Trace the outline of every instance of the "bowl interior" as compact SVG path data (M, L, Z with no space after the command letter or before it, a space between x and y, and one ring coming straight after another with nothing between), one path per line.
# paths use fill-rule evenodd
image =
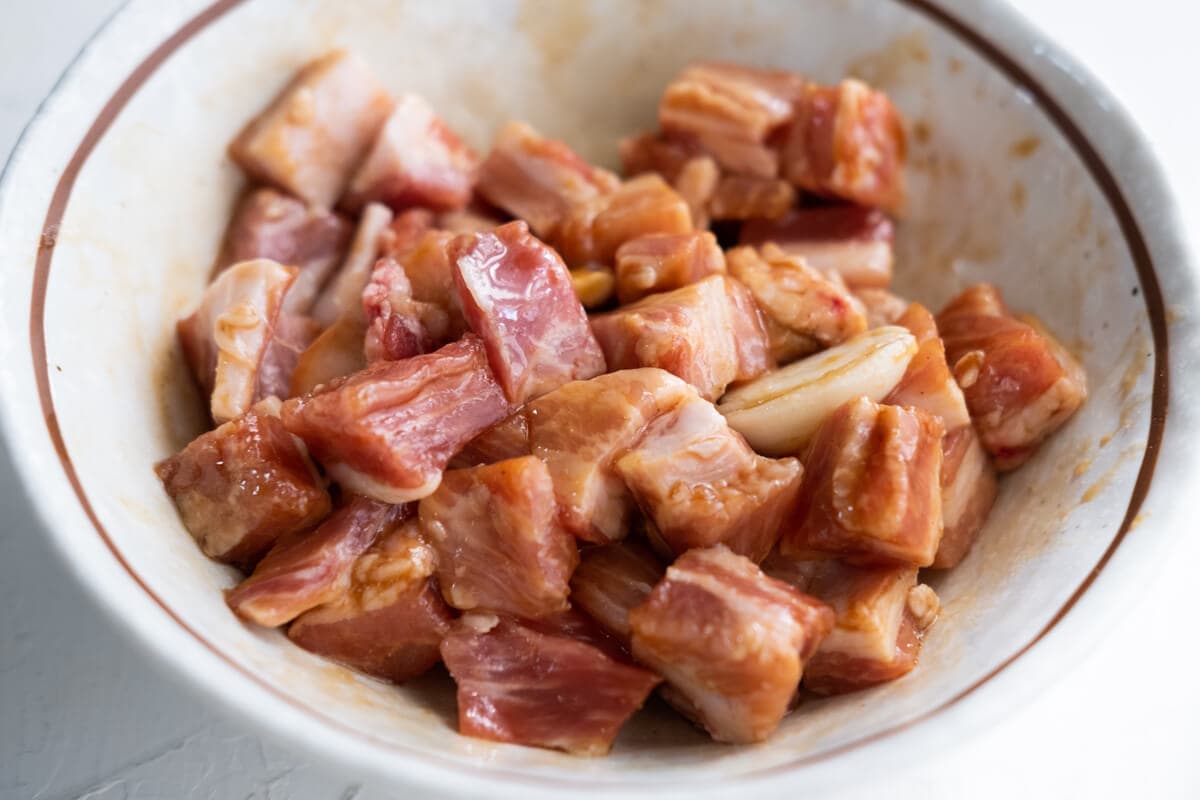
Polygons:
M394 0L249 0L187 39L141 85L83 165L61 222L45 302L45 335L53 403L67 452L113 548L136 578L207 645L233 661L265 691L280 692L310 714L312 727L354 732L398 754L475 770L584 782L696 784L818 760L942 706L1008 663L1053 620L1100 559L1122 522L1148 435L1152 355L1149 323L1136 272L1113 211L1079 155L1013 78L917 7L901 0L812 0L802 3L665 0L617 7L607 2L431 3ZM652 125L658 93L676 70L695 59L718 59L794 69L827 82L855 74L889 91L909 123L911 198L898 241L899 290L936 308L964 285L984 279L999 284L1012 306L1035 314L1085 361L1092 389L1090 402L1025 468L1004 479L999 501L979 544L960 568L931 578L945 605L914 674L876 690L804 704L768 743L754 747L717 746L656 705L626 727L610 759L589 760L466 739L455 734L453 687L442 672L397 689L368 680L293 648L281 634L244 627L221 600L236 576L200 555L152 473L151 464L182 446L200 429L197 402L176 348L172 326L197 301L242 178L223 155L226 142L304 61L337 44L359 50L393 89L421 92L473 145L485 150L494 129L513 117L569 142L587 158L615 167L618 137Z

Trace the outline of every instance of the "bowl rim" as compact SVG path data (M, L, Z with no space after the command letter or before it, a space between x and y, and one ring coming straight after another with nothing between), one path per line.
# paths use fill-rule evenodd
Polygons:
M1148 169L1146 180L1135 188L1151 198L1143 204L1168 208L1171 218L1155 232L1158 237L1174 237L1167 247L1185 255L1177 271L1195 264L1182 237L1175 204L1157 163L1133 121L1084 69L1038 34L1017 12L993 0L891 0L916 11L960 40L1027 93L1076 152L1117 218L1134 263L1151 327L1155 356L1150 425L1146 447L1124 520L1097 564L1044 629L985 676L955 696L896 725L841 746L731 778L738 782L794 774L798 768L832 760L912 728L960 702L1010 667L1061 622L1095 582L1133 528L1149 492L1163 446L1172 379L1194 390L1200 383L1179 370L1180 362L1191 361L1194 348L1172 365L1167 358L1172 338L1196 342L1195 324L1189 319L1181 331L1171 326L1147 237L1117 178L1067 107L1081 105L1081 99L1064 100L1033 73L1049 64L1077 82L1077 90L1091 94L1129 146L1136 148ZM40 445L52 447L82 509L116 561L143 594L159 606L172 623L224 665L275 698L252 704L250 716L281 735L310 746L314 743L293 722L315 718L338 735L393 753L413 754L423 762L429 754L367 735L269 685L221 651L160 599L125 560L94 511L75 471L55 416L44 340L43 314L55 233L69 202L73 183L90 154L127 102L175 50L246 0L191 0L158 15L187 21L152 50L122 82L90 125L59 178L39 236L28 330L38 399L47 425ZM106 593L111 586L92 574L69 546L73 533L61 530L48 498L37 490L37 471L15 456L21 449L13 447L14 467L41 522L73 570L135 638L182 673L241 713L246 711L244 686L227 687L222 675L207 673L184 652L165 646ZM23 131L0 177L0 210L12 190L14 172L27 157L30 141L62 111L59 100L65 89L80 79L80 68L89 53L123 34L125 21L151 4L134 0L120 7L86 43ZM444 765L423 764L415 771L410 758L401 770L386 770L392 778L403 777L442 787L447 774L496 792L496 777L526 793L533 788L550 787L558 791L597 788L625 792L662 786L571 781L475 766L466 777L461 762L446 760ZM39 434L18 430L18 414L8 390L0 395L0 424L8 441L30 443ZM1009 53L1015 43L1040 42L1034 68L1021 63L1030 59ZM1184 279L1187 299L1195 301L1195 282ZM293 707L293 713L280 716L280 703ZM988 38L999 28L1005 35Z

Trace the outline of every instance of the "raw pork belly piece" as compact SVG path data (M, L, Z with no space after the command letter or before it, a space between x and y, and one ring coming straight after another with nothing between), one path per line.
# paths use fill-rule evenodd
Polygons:
M710 217L715 220L743 220L762 219L771 220L781 218L795 205L797 197L795 189L783 179L742 175L728 175L721 178L711 193L707 207Z
M650 294L678 289L696 282L710 275L724 273L726 269L725 257L713 234L704 230L681 234L655 234L643 236L625 242L615 253L616 294L620 303L629 304Z
M206 290L196 311L178 322L177 334L187 362L204 392L210 395L210 410L214 421L222 422L239 417L251 407L258 390L260 365L271 342L285 296L294 279L295 270L266 259L238 263L222 272Z
M903 170L905 154L904 122L886 95L855 79L846 79L834 86L807 85L796 104L796 111L782 153L781 174L800 189L894 212L901 210L904 202Z
M656 173L674 184L688 163L696 159L707 158L704 147L695 139L682 135L668 136L655 132L646 132L622 139L619 143L619 152L625 174L630 177L646 173Z
M430 352L447 343L450 338L451 326L449 316L440 306L414 300L412 285L403 267L392 258L385 258L378 261L362 294L362 300L367 325L364 342L364 352L368 363L383 360L399 360Z
M361 320L363 316L362 294L373 268L383 249L384 242L393 221L393 215L390 209L380 203L370 203L363 209L351 246L343 263L319 297L313 309L313 316L325 327L331 326L344 317Z
M282 418L289 431L302 438L329 474L346 488L384 502L401 503L427 496L437 488L448 460L472 438L507 415L509 407L489 368L481 340L468 336L433 353L403 360L378 362L365 370L328 383L309 396L293 398L284 403Z
M894 257L893 251L894 225L884 213L876 209L851 205L830 206L796 209L777 220L752 220L742 225L739 243L757 246L773 242L789 254L801 257L811 266L826 273L837 273L852 289L871 288L886 288L892 280Z
M312 204L329 209L337 200L392 108L394 101L361 58L338 49L306 65L259 116L247 125L228 148L231 158L251 177L280 188Z
M273 413L272 401L264 401L245 415L201 435L180 452L156 465L156 472L177 507L184 524L209 557L246 569L252 567L280 537L316 525L330 510L330 497L320 483L315 469L298 444Z
M261 188L250 192L242 198L226 231L221 253L218 257L214 276L233 264L260 258L295 267L299 271L285 299L285 310L301 314L308 313L322 287L343 258L351 240L353 225L338 214L308 204L269 188Z
M464 735L496 741L558 749L578 755L599 756L608 753L621 726L639 709L660 679L651 672L617 660L592 644L548 631L536 630L513 619L471 614L459 622L443 642L440 653L457 684L459 731Z
M667 136L694 140L726 170L767 178L774 177L778 171L778 157L767 140L792 118L794 101L804 92L804 82L800 77L788 72L756 69L724 64L709 63L689 66L666 88L659 105L659 125Z
M616 472L623 478L661 543L677 555L690 548L723 543L736 552L758 562L770 552L778 537L782 520L788 514L801 484L802 468L796 458L772 459L757 455L709 402L694 397L648 425L641 440L616 462Z
M382 202L397 210L415 206L438 210L459 209L470 203L479 158L446 124L421 96L409 93L401 96L379 132L367 156L352 178L340 205L355 211L368 202Z
M608 171L591 166L563 142L543 137L524 123L510 122L501 129L488 156L480 167L477 190L487 201L527 223L536 235L551 240L572 208L614 191L620 180Z
M592 318L592 326L610 370L644 367L658 367L678 376L697 388L701 395L710 400L719 398L731 382L752 379L772 367L768 342L761 317L752 297L745 287L723 275L713 275L689 286L669 292L651 295L634 304Z
M621 371L570 383L527 405L521 412L527 420L528 452L542 459L549 470L562 524L575 536L586 541L604 543L622 538L628 530L633 501L612 463L637 441L647 424L696 394L692 388L676 377L656 368Z
M947 357L966 398L967 405L985 448L993 455L998 470L1012 470L1028 459L1044 439L1063 425L1087 398L1086 377L1081 364L1033 318L1016 319L1005 305L996 286L981 283L962 292L936 318L945 343Z
M726 256L729 273L748 288L767 318L787 333L782 337L772 336L773 357L778 361L783 362L804 354L796 352L799 348L787 344L792 336L812 341L821 347L830 347L867 329L866 318L861 306L845 287L823 275L799 258L790 256L774 245L768 244L758 250L745 246L731 249Z
M947 432L942 441L943 454L941 476L944 533L932 566L943 568L954 566L965 556L986 519L997 492L995 471L983 450L971 421L963 394L949 368L933 316L920 304L912 303L896 322L912 331L920 345L903 378L883 402L888 404L921 408L939 418Z
M323 331L300 355L291 373L289 397L305 395L315 390L321 385L363 369L367 366L364 351L365 322L355 317L342 317Z
M629 611L643 603L653 588L663 577L665 569L653 552L639 542L627 540L617 543L583 549L580 562L572 577L570 598L573 606L584 612L626 647L630 646L631 630L628 619Z
M917 584L917 569L913 567L853 567L834 560L798 561L773 555L762 565L765 572L829 604L837 617L834 626L806 667L803 682L809 690L826 695L854 691L902 677L915 667L921 644L919 634L933 619L920 619L921 627L908 606L930 590Z
M447 471L438 490L420 502L419 516L422 532L438 554L437 579L446 602L461 610L486 610L533 618L567 610L568 580L579 560L575 541L558 521L551 479L545 464L535 457L527 456L483 466Z
M380 533L399 519L406 507L386 505L363 497L354 497L324 520L315 530L298 532L280 539L258 564L253 574L228 593L225 599L230 608L242 618L270 628L283 625L303 613L330 600L344 589L355 560L370 547Z
M632 178L604 198L604 207L595 216L592 226L595 252L593 258L596 263L612 264L619 246L639 237L654 234L683 234L692 231L691 213L686 201L659 176L650 174Z
M524 221L517 221L502 226L489 233L465 235L452 242L449 253L461 305L471 329L483 339L494 374L511 402L518 405L573 380L590 378L605 371L604 356L588 324L587 316L574 291L570 274L555 251L531 235Z
M288 637L300 647L373 676L399 684L423 673L440 660L439 646L455 619L430 580L437 559L432 549L418 535L415 519L382 534L372 547L355 562L346 583L331 601L300 616L288 629Z
M285 399L292 395L290 388L293 375L302 355L313 343L321 331L320 326L316 321L306 316L296 315L281 311L277 318L272 334L259 366L255 396L256 401L270 396Z
M805 457L806 473L792 517L784 523L779 550L786 556L797 556L814 551L840 556L854 562L866 564L927 566L932 563L943 532L940 478L943 428L940 419L920 409L876 404L864 396L840 406L819 428Z
M737 743L760 742L772 733L790 708L807 661L811 658L834 623L834 614L826 604L766 575L749 560L720 546L689 551L668 568L665 578L657 584L645 602L629 613L634 657L666 678L665 697L700 724L718 741Z

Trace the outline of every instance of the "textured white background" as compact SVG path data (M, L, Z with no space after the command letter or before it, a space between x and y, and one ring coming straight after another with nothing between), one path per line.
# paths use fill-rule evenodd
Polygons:
M32 512L16 488L7 452L0 448L0 799L85 798L102 800L165 798L382 798L386 793L265 737L175 681L126 638L71 581L32 521ZM1129 596L1129 607L1082 662L1062 664L1062 677L1052 688L981 735L961 742L949 731L943 747L900 772L874 776L853 795L933 798L988 797L1200 797L1200 674L1200 637L1196 630L1196 573L1200 565L1200 530L1178 531L1179 544L1150 584ZM1194 33L1200 10L1183 0L1014 0L1019 9L1096 72L1140 122L1169 170L1190 230L1200 231L1200 110L1192 89L1199 62ZM33 111L86 38L120 5L120 0L0 0L0 155L7 154ZM27 269L30 265L4 264L2 269Z

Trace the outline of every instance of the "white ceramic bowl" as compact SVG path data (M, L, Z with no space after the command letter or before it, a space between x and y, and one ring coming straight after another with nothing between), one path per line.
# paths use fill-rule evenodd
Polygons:
M144 1L131 4L90 44L38 114L6 170L0 204L0 371L5 435L48 534L99 601L178 674L245 715L248 723L282 733L354 773L452 794L531 798L600 790L630 794L722 794L747 785L763 796L827 787L941 747L1048 685L1099 634L1173 538L1191 531L1176 512L1195 484L1197 413L1183 401L1198 394L1197 287L1163 180L1134 126L1088 76L1003 7L984 0L849 0L617 3L280 0ZM1036 313L1083 358L1093 387L1089 403L1026 467L1009 477L982 540L964 564L936 581L946 608L911 676L872 691L805 704L766 745L717 746L659 708L628 727L610 759L591 760L457 737L452 689L436 676L398 690L366 680L294 648L279 634L245 627L226 610L221 593L235 576L199 554L150 468L197 432L196 405L173 341L173 323L198 297L241 178L223 155L227 140L305 59L342 43L360 51L393 88L419 90L478 147L507 117L520 118L575 145L590 159L613 164L617 136L651 124L657 95L673 72L688 61L714 58L793 68L825 81L856 74L888 90L911 122L911 211L899 240L900 287L935 307L967 283L985 278L1001 285L1013 306Z

